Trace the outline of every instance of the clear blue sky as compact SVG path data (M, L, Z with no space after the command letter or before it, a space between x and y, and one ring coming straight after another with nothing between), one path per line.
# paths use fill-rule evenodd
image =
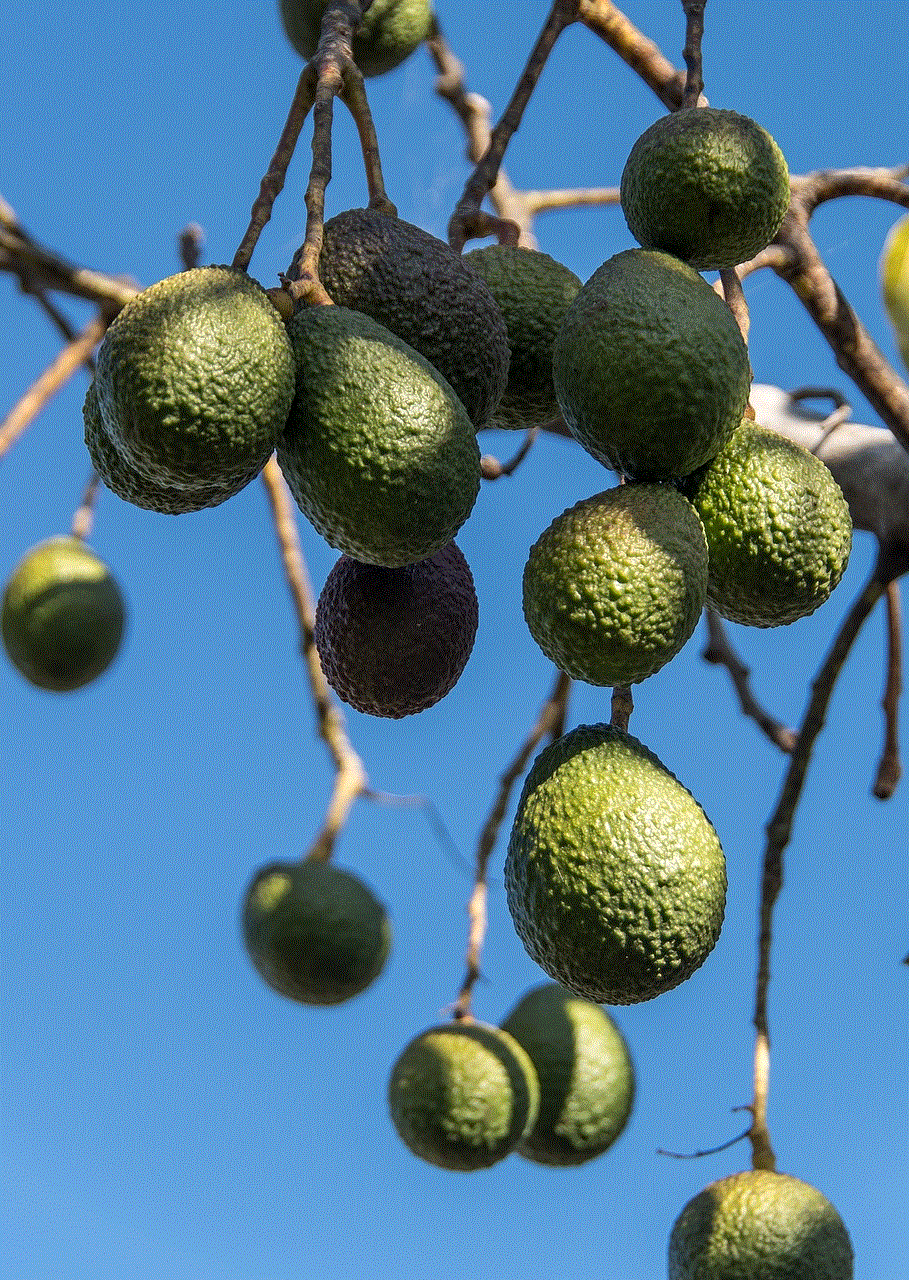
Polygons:
M265 497L259 483L212 511L170 519L102 495L92 544L119 577L130 606L129 630L119 661L97 684L65 698L41 693L0 665L3 867L3 1274L21 1280L282 1280L367 1274L378 1280L664 1278L666 1236L681 1206L707 1182L748 1165L748 1146L680 1162L656 1153L714 1147L747 1126L733 1108L750 1101L757 885L764 829L782 778L782 760L739 715L723 673L701 662L702 630L663 672L636 689L632 728L696 794L720 832L730 869L728 916L718 948L690 982L652 1002L615 1011L638 1068L638 1099L630 1126L610 1154L577 1170L547 1170L513 1157L486 1172L458 1176L421 1163L398 1142L384 1107L387 1072L406 1040L441 1017L461 983L472 853L501 773L532 724L552 676L520 618L520 576L528 548L555 514L613 479L572 443L542 438L513 479L486 486L458 540L476 576L482 621L473 657L452 695L422 716L390 723L348 713L348 728L378 790L431 797L459 849L455 858L420 809L359 803L337 849L338 862L359 871L390 906L395 951L381 980L353 1003L328 1011L283 1002L259 981L240 945L237 909L248 879L263 861L298 856L319 827L332 775L315 726ZM9 3L0 24L3 108L0 189L32 233L70 258L147 283L177 271L176 234L190 220L206 228L205 260L230 261L281 127L300 67L270 2L68 6L33 0L27 20ZM904 1280L906 1249L906 846L908 785L886 806L868 796L881 742L882 616L860 638L830 709L790 848L773 954L771 1124L781 1168L820 1187L842 1212L856 1247L856 1280ZM709 3L704 73L711 102L755 116L777 137L793 170L902 162L909 114L904 84L909 15L904 3ZM561 41L505 162L519 187L614 185L632 142L663 108L592 33L574 28ZM468 172L459 124L437 98L424 50L370 88L389 190L402 216L442 235ZM81 430L82 376L50 405L0 467L0 578L37 540L68 528L90 470ZM796 722L829 638L869 570L874 544L860 533L844 583L816 616L780 632L732 631L762 697L785 721ZM750 282L752 362L758 382L837 385L852 398L859 421L876 422L785 285L764 276ZM503 109L546 12L545 2L440 3L441 19L475 89ZM897 208L857 198L823 208L813 225L829 265L887 355L899 358L877 294L876 260ZM490 928L475 1012L495 1023L542 974L527 957L508 918L501 878L507 824L491 864ZM0 415L58 351L50 325L8 276L0 278ZM537 221L540 245L584 277L632 240L615 208L550 213ZM250 269L269 286L302 240L310 128ZM329 213L366 202L351 122L339 106ZM635 0L628 13L680 66L684 31L680 3ZM570 723L609 718L608 691L576 687ZM317 590L336 556L301 520L304 547ZM481 447L507 457L516 438L487 434ZM62 302L78 324L89 310Z

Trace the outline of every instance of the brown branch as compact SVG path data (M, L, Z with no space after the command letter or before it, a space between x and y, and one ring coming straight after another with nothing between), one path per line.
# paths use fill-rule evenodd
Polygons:
M683 108L696 107L702 94L704 86L702 70L702 42L704 26L704 12L707 0L682 0L686 21L686 32L683 56L687 70L685 85L681 104Z
M467 92L463 65L448 46L438 22L434 16L427 47L439 73L435 87L437 94L451 105L463 124L468 142L468 158L476 165L490 146L492 105L479 94ZM504 171L500 167L488 196L501 221L513 223L518 229L518 244L532 249L538 246L531 229L533 211L526 204L522 193L515 191Z
M103 338L108 324L107 317L99 315L92 319L83 331L66 346L25 393L0 424L0 457L4 454L23 433L52 397L59 391L81 366L89 360L95 348Z
M113 277L73 264L42 245L25 231L12 208L0 196L0 269L16 274L25 293L35 293L40 290L59 291L94 302L111 318L140 290L137 285L124 277Z
M353 62L343 68L343 88L340 96L351 113L358 131L369 193L369 207L396 216L396 208L387 195L384 183L377 134L365 90L363 75Z
M514 760L501 777L499 790L478 842L474 888L468 903L469 932L465 976L457 999L452 1007L452 1017L462 1020L471 1019L472 992L480 976L480 957L487 927L487 890L486 883L488 863L496 842L514 784L524 772L532 754L544 737L557 738L563 731L571 679L559 671L552 692L542 708L535 724Z
M847 615L812 686L812 693L799 730L776 808L767 823L760 898L758 958L754 1019L756 1034L754 1064L754 1097L751 1109L753 1119L750 1131L753 1167L773 1170L776 1166L767 1123L767 1100L769 1088L770 1042L767 1012L773 913L783 882L783 853L790 840L795 814L805 781L814 745L823 726L833 689L856 637L879 599L886 590L893 571L882 555L870 578Z
M685 74L675 68L654 42L650 40L609 0L580 0L578 7L579 20L609 45L618 55L652 90L667 109L676 111L682 104L686 80Z
M352 38L354 27L362 16L361 5L355 0L331 0L324 13L318 49L309 67L315 68L314 121L312 144L312 162L305 198L307 217L305 238L281 282L295 305L305 302L310 305L330 305L332 300L319 279L318 266L323 240L325 193L332 176L332 135L334 99L345 92L345 85L354 86L357 73L352 53ZM364 124L365 118L362 113L356 120L363 146L371 147L368 136L371 127ZM369 183L375 183L377 170L367 167ZM352 101L358 100L355 87ZM378 160L377 144L374 159Z
M768 739L784 753L791 754L796 740L796 734L773 717L757 702L751 690L749 681L750 671L734 651L720 617L713 609L708 608L704 613L708 632L708 642L701 656L706 662L724 667L728 672L744 715L753 720Z
M736 320L743 339L747 345L750 326L750 314L740 278L736 267L720 269L717 285L717 290L725 300Z
M858 167L846 170L824 170L802 175L792 179L793 192L808 218L821 203L834 199L849 196L862 196L890 201L909 209L909 185L905 182L909 172L909 164L892 167Z
M287 172L306 118L315 101L315 77L312 64L307 64L301 72L284 127L267 171L261 180L259 193L252 207L249 225L233 258L233 266L247 270L260 235L270 218L274 203L283 188Z
M786 250L786 259L773 265L776 273L791 286L827 340L840 366L860 389L905 449L909 452L909 388L887 361L875 344L825 266L808 230L810 208L803 203L796 184L789 211L775 241Z
M616 187L603 188L529 190L521 193L521 199L527 211L531 216L544 211L577 207L618 205L620 201L620 189Z
M611 718L610 722L612 726L627 732L634 706L632 692L630 686L617 686L613 689L611 701Z
M345 822L353 802L368 789L368 780L362 761L352 746L346 732L344 716L333 700L321 666L314 638L314 608L312 590L299 540L294 503L274 455L265 466L262 476L271 507L286 577L297 615L300 632L300 648L305 661L317 717L318 732L328 748L336 768L335 782L323 825L305 857L326 860L330 858L337 837Z
M885 742L872 792L878 799L885 800L891 798L902 775L899 746L898 723L899 702L902 691L902 630L899 586L897 580L888 583L885 599L887 620L887 673L885 691L881 703L885 719Z
M508 144L520 125L524 111L537 84L550 54L563 30L577 20L578 0L554 0L552 8L506 109L490 135L488 147L465 185L464 191L449 223L448 236L451 246L459 251L469 238L497 235L502 243L516 243L519 229L483 213L481 205L494 186Z

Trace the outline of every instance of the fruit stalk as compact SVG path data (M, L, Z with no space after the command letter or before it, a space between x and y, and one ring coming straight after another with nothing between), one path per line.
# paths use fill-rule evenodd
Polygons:
M361 759L354 749L346 732L344 716L333 700L322 670L314 640L314 608L312 592L297 530L294 505L276 460L273 456L263 469L262 477L271 507L286 577L297 614L300 631L300 645L306 664L317 717L319 733L328 748L336 767L335 782L323 825L306 856L324 860L330 858L336 839L355 800L367 790L368 779Z
M492 131L488 148L465 185L464 191L449 223L448 240L454 249L460 251L467 239L497 234L501 243L516 243L518 229L500 219L495 219L481 210L481 204L494 185L509 142L519 126L524 112L550 54L563 30L577 19L577 0L554 0L553 6L505 111Z
M501 778L499 791L479 838L476 859L475 884L466 910L470 921L465 976L457 998L452 1008L453 1018L460 1020L471 1019L472 991L480 975L480 956L487 927L486 904L487 900L486 877L488 862L496 842L514 784L523 774L536 748L545 736L554 741L563 732L568 696L572 683L569 677L559 671L551 693L520 750Z
M702 68L702 42L704 27L704 12L707 0L682 0L686 21L686 32L683 56L687 69L687 73L681 107L696 107L703 91L704 86Z

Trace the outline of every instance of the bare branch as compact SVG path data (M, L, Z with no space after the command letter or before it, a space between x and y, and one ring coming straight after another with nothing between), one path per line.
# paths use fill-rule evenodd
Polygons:
M686 32L683 56L687 70L685 85L681 106L687 108L697 106L704 88L702 69L702 42L704 26L704 12L707 0L682 0L686 21Z
M753 720L769 740L786 754L791 754L796 740L796 734L773 717L760 705L752 694L749 682L750 670L742 662L732 647L721 619L713 609L708 608L705 613L709 639L702 655L706 662L725 667L729 674L740 703L743 714Z
M519 126L525 110L550 54L563 30L577 19L577 0L554 0L553 6L507 107L491 134L488 147L465 186L463 194L449 223L449 243L459 252L469 238L497 235L502 243L517 243L518 227L511 229L500 220L494 219L481 211L482 202L493 187L508 144Z
M899 702L902 691L902 632L899 584L894 580L888 584L885 598L887 618L887 675L882 704L885 720L885 742L872 792L878 799L885 800L891 798L902 775L899 746L898 719Z
M65 347L19 400L0 425L0 457L4 454L23 433L52 397L60 390L79 368L89 360L95 348L103 338L108 324L106 317L98 316L91 320L84 330Z
M626 62L653 91L668 110L677 110L682 104L686 79L685 74L675 68L654 42L644 36L611 0L579 0L578 13L580 21L601 38Z
M905 181L909 174L909 164L887 168L858 167L846 170L824 170L802 175L792 179L793 191L808 218L820 204L829 200L849 196L862 196L890 201L905 208L909 208L909 186Z
M768 821L761 887L758 952L758 969L754 1012L755 1040L753 1121L750 1133L753 1168L775 1169L775 1162L767 1122L767 1101L769 1086L770 1041L767 1012L772 936L773 911L783 883L783 853L790 840L795 813L802 792L814 745L823 726L833 689L854 642L875 605L886 590L892 571L884 557L880 557L873 573L846 617L812 686L812 694L800 727L776 808Z
M111 318L139 291L139 286L124 277L113 277L73 264L40 244L24 230L12 208L0 196L0 269L18 275L23 290L30 293L39 290L59 291L94 302Z
M885 359L829 273L808 231L809 212L794 190L792 202L776 241L787 249L787 259L773 266L778 275L790 285L827 340L840 366L857 385L905 449L909 452L909 388Z
M330 857L337 837L355 800L367 791L368 781L362 761L352 746L346 732L344 716L334 701L322 670L314 637L314 604L308 573L299 540L294 503L274 455L265 466L262 476L271 507L286 577L297 615L300 631L300 646L306 665L316 713L319 733L328 748L336 767L335 783L323 826L306 856L326 860Z

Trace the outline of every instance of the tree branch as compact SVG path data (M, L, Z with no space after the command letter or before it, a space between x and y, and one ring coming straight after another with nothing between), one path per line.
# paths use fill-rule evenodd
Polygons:
M0 425L0 457L4 454L23 433L48 402L66 383L80 367L89 361L95 348L102 341L109 322L105 316L96 316L57 356L19 400Z
M749 681L750 671L742 662L732 647L721 618L712 608L706 608L705 617L709 638L702 655L706 662L725 667L737 694L743 714L754 721L767 738L784 753L791 754L796 740L796 734L773 717L759 704L752 694Z
M783 884L783 853L790 840L795 813L804 785L814 745L823 726L833 689L854 642L875 605L887 589L893 570L883 555L865 586L846 617L812 686L812 694L799 729L777 805L767 824L761 888L759 919L758 964L754 1013L755 1040L753 1122L749 1135L752 1145L752 1162L755 1169L776 1169L767 1122L767 1100L769 1088L770 1044L767 1009L774 908Z
M305 856L326 860L330 858L337 837L355 800L367 791L368 781L363 764L347 736L343 714L334 702L320 663L314 637L314 603L309 578L298 535L294 504L274 455L263 469L262 477L271 507L286 577L297 615L300 631L300 648L305 661L317 717L318 731L329 750L336 768L335 784L322 828Z

